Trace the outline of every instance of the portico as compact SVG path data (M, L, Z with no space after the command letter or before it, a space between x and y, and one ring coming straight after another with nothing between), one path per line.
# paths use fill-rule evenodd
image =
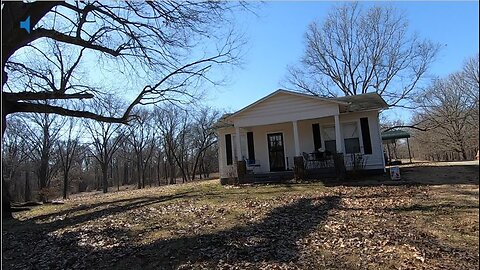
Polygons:
M367 167L378 168L383 168L383 164L377 160L376 155L383 157L379 136L378 121L378 109L365 111L349 111L351 103L347 101L324 98L283 90L279 90L262 99L230 115L225 116L221 121L223 126L217 129L219 137L219 152L220 174L226 177L237 176L237 164L246 163L246 167L253 167L252 171L256 173L266 173L278 171L293 171L295 157L301 157L305 154L320 150L332 153L350 155L356 153L368 155L370 161ZM382 101L378 94L374 99L378 97Z

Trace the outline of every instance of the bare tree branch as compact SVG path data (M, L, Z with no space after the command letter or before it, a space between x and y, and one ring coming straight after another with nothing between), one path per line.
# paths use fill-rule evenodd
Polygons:
M58 106L39 104L20 102L15 102L15 112L23 112L30 113L34 112L41 113L51 113L66 116L91 119L93 120L111 123L118 123L127 124L129 119L127 114L122 117L110 117L104 116L94 113L87 111L79 111L68 109Z
M79 93L67 94L55 92L35 92L23 91L25 92L7 93L2 93L3 97L9 101L32 100L37 100L58 99L89 99L94 97L94 95L89 93Z
M299 66L290 68L287 81L292 87L301 91L325 96L352 95L375 92L381 95L390 106L405 105L401 102L412 97L435 57L439 48L438 44L420 40L415 36L408 35L408 24L404 16L395 9L375 6L363 11L361 4L354 2L345 4L333 9L322 23L311 22L305 35L306 49Z

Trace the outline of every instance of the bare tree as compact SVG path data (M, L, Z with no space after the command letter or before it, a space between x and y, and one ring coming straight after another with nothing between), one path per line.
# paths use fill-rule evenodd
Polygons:
M63 175L63 198L67 200L69 189L69 174L73 164L78 155L80 140L79 136L80 136L79 130L77 130L76 122L73 118L68 121L66 134L64 140L59 140L57 143L58 154Z
M49 193L49 189L52 179L57 175L59 168L58 160L56 154L55 146L59 139L60 135L60 131L65 119L61 119L59 116L42 113L32 114L24 116L25 125L29 133L28 137L30 148L29 155L31 160L33 160L35 165L35 173L38 177L40 192L40 199L44 202L48 200Z
M208 107L205 107L200 109L198 113L194 117L194 121L192 124L193 139L192 146L195 148L194 151L192 175L191 179L194 180L198 170L201 166L204 160L205 155L205 151L212 147L217 142L217 138L215 132L214 125L220 117L220 112L212 109Z
M145 110L143 110L137 113L136 112L137 117L132 123L129 127L129 130L127 138L128 141L132 147L136 158L137 169L138 173L137 186L139 189L145 187L146 173L150 159L152 158L156 143L155 144L156 129L153 125L152 121L152 117L151 113Z
M202 156L201 165L201 169L200 171L203 175L206 178L210 177L210 173L214 172L218 170L218 144L216 143L209 148L205 150Z
M417 113L415 117L416 121L422 122L421 126L429 126L430 128L424 132L416 132L415 137L418 142L423 145L422 150L426 155L435 156L438 151L445 153L453 152L459 155L461 159L465 160L472 156L471 153L478 151L479 108L478 91L479 93L478 76L478 56L475 58L471 58L465 65L464 69L449 76L443 79L436 79L422 97L422 110ZM438 159L449 159L449 157L442 155ZM477 64L476 71L474 71L476 58Z
M171 1L130 3L126 2L101 3L97 1L61 2L35 2L31 3L5 2L2 8L3 37L2 56L3 79L2 84L3 120L9 114L17 112L30 112L53 113L69 116L88 118L103 121L126 123L134 106L139 104L154 103L193 95L185 87L190 84L206 78L207 73L213 65L230 64L237 59L238 40L232 31L226 33L220 29L221 22L228 23L227 17L230 11L241 5L231 2L208 1L204 2L178 2ZM35 46L45 40L53 40L71 47L81 48L82 53L89 53L108 61L118 62L116 66L126 68L132 75L143 69L150 72L150 82L136 92L137 96L124 110L121 116L105 116L89 111L72 108L65 103L62 107L48 104L39 104L33 101L49 99L65 99L69 100L93 98L93 93L66 87L61 87L47 90L43 89L24 90L15 85L7 90L5 86L15 68L29 69L27 65L22 65L22 58L15 54L21 51L25 56L30 52L39 50L48 56L47 52ZM192 54L192 49L196 48L201 37L219 41L219 46L206 51L205 54ZM18 27L20 21L24 20L29 15L32 28L30 34ZM202 55L205 57L192 58L193 55ZM70 75L66 75L66 81L70 80Z
M16 117L9 119L9 126L10 133L5 137L2 143L2 164L4 177L9 180L10 180L16 175L18 170L22 163L29 159L27 154L29 149L28 144L27 135L28 137L27 131L26 133L27 128L24 123L20 118Z
M116 164L118 170L119 170L117 179L117 189L119 190L121 185L127 185L131 184L131 177L135 158L132 154L133 150L129 141L128 140L128 130L126 139L121 141L119 147L118 151L115 152L114 160Z
M220 30L229 23L229 12L244 4L223 1L187 2L164 1L156 2L115 2L103 3L96 1L66 2L62 1L48 2L34 1L36 2L2 2L2 137L5 131L7 115L20 112L52 113L68 116L85 118L114 123L127 123L134 107L140 104L151 104L169 100L184 101L192 98L197 94L191 89L198 89L202 81L215 82L206 74L215 66L236 63L240 41L229 27L227 32ZM83 100L102 97L101 92L93 92L89 78L84 78L81 87L70 87L75 71L85 57L73 58L79 60L76 65L64 68L56 66L65 73L59 87L41 87L29 88L17 82L15 77L22 72L27 72L41 79L50 73L36 72L22 56L38 52L48 59L55 59L51 52L41 45L47 40L53 40L71 48L76 48L80 55L87 54L105 64L94 67L116 70L121 74L130 74L134 77L142 72L148 75L144 84L131 90L135 97L127 107L118 109L121 114L103 115L93 111L84 109ZM203 53L193 52L202 45L201 39L207 39L218 45L207 48ZM17 25L29 16L32 28L29 33ZM66 100L66 102L55 105L44 100ZM2 200L4 206L8 206L8 201ZM106 93L112 89L101 89ZM6 217L12 215L4 211Z
M92 155L97 161L99 163L102 174L102 189L104 193L108 193L108 170L112 160L114 153L118 150L120 143L124 138L124 133L122 125L117 123L93 121L86 121L85 126L91 137L92 142L90 151ZM96 110L100 113L108 115L114 115L115 111L121 106L119 102L112 97L107 100L107 104L99 105Z
M457 80L463 81L463 83L460 82L459 85L464 85L463 90L467 92L470 98L470 104L476 108L474 112L477 119L479 118L478 111L479 113L479 100L480 100L479 96L480 90L479 92L480 86L480 65L479 54L477 53L476 55L470 58L465 62L461 75L457 75Z
M3 139L2 144L2 196L8 199L12 196L18 196L21 194L14 194L9 192L16 183L22 181L20 172L23 170L25 174L24 184L25 188L24 193L24 200L29 201L31 196L29 172L28 165L31 161L28 154L30 147L29 145L27 128L21 118L17 117L13 117L9 119L9 131Z
M332 10L323 23L314 22L310 24L305 36L306 40L306 50L299 66L290 68L287 80L290 85L299 90L322 96L355 95L370 92L375 92L379 94L392 106L404 106L403 100L412 98L419 83L425 75L439 48L437 44L427 41L420 40L416 35L409 35L407 19L396 9L375 6L365 11L358 2L344 4Z
M177 120L176 131L176 135L174 138L176 146L176 151L172 152L174 157L182 176L182 182L186 182L190 180L189 167L188 161L190 156L188 143L190 142L191 130L191 116L189 111L180 110L176 116Z
M179 141L182 134L181 134L184 130L186 118L185 116L186 112L173 105L169 105L161 108L157 107L154 112L156 120L157 127L163 141L163 147L165 151L166 165L168 168L168 173L165 174L169 176L169 184L176 184L177 168L183 166L179 159L179 155L182 151L180 150ZM181 172L184 179L185 177L185 172ZM165 168L166 172L167 168Z

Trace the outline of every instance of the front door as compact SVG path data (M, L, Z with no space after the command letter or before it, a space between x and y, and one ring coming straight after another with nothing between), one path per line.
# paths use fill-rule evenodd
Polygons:
M283 140L283 134L281 133L275 133L273 134L267 134L268 145L269 155L270 171L284 171L285 169L285 158Z

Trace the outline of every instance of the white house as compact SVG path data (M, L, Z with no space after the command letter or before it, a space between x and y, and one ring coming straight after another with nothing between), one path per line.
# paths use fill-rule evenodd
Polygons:
M343 153L347 171L352 168L353 164L347 164L351 156L361 156L363 161L362 169L369 170L384 171L385 163L379 126L379 112L389 107L377 93L372 93L336 98L326 98L284 90L280 89L232 114L224 115L217 124L217 128L219 151L219 170L221 178L231 178L237 176L237 161L246 160L248 171L258 174L292 170L294 166L294 157L303 157L307 159L314 153L322 152L327 153Z

